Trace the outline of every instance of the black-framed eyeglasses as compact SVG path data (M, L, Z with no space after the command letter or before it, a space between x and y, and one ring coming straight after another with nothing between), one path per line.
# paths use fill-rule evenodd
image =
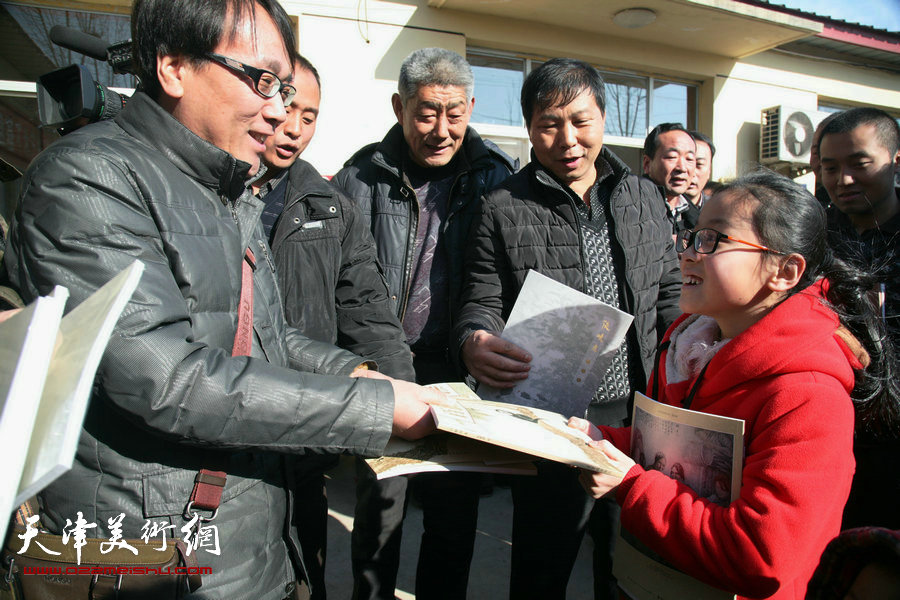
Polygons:
M773 250L765 246L732 237L711 228L702 228L693 231L685 229L678 232L676 236L675 246L678 253L682 253L692 246L695 252L699 254L710 254L715 252L721 239L726 239L735 242L740 243L768 252L779 255L785 254L779 251Z
M280 93L285 107L289 106L296 93L296 89L293 85L283 82L277 75L270 71L253 67L229 57L209 52L206 57L214 62L220 64L233 71L246 76L253 82L254 88L260 95L266 98L271 98Z

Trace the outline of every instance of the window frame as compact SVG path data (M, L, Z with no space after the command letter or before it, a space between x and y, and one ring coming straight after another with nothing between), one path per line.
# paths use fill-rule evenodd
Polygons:
M652 128L651 118L653 107L653 91L655 83L662 82L683 85L693 91L693 103L690 90L687 96L686 109L688 116L685 126L689 129L695 128L699 120L699 105L700 83L662 75L598 65L591 63L603 75L620 75L624 77L639 79L646 83L647 96L646 109L647 129L641 137L635 137L604 134L604 144L635 148L642 148L646 136ZM467 46L466 51L467 60L471 54L508 60L521 60L523 64L523 77L527 77L535 65L545 62L552 57L547 57L478 46ZM522 137L530 150L527 131L523 125L519 126L502 125L478 122L473 119L471 123L482 134L489 136L494 135L506 137Z

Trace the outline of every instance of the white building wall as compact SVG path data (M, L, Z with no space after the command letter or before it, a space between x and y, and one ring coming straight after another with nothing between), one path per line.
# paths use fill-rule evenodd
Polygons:
M785 55L774 50L737 61L717 55L543 25L539 23L430 8L424 0L393 2L346 0L320 1L282 0L287 11L298 18L300 51L318 67L323 81L323 98L317 135L304 157L327 175L334 174L351 154L363 145L379 140L395 121L390 104L400 63L411 50L427 46L445 47L465 55L467 45L511 52L526 52L541 56L572 56L604 67L680 79L698 85L699 128L712 136L718 151L714 161L713 178L730 178L758 160L760 110L780 104L816 110L820 98L849 105L867 104L900 111L900 77L883 71Z

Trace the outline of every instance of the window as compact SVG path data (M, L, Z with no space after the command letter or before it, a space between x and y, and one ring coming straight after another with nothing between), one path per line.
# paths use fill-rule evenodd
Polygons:
M604 74L606 86L606 122L605 133L615 136L645 138L647 131L647 109L648 105L647 84L647 78L632 77L615 74Z
M525 73L525 59L510 57L498 57L480 54L470 54L468 59L472 67L475 83L475 95L477 99L471 119L476 122L512 126L520 126L524 124L520 106L520 92Z
M653 91L651 102L650 119L651 127L663 123L671 122L680 123L690 130L696 127L695 108L696 101L695 96L696 88L682 84L663 80L653 79Z
M640 166L640 151L645 137L652 127L663 122L680 122L690 129L695 128L697 121L697 87L693 85L634 74L606 71L600 68L606 84L606 121L605 130L607 145L638 173ZM522 117L519 98L524 77L545 60L527 56L482 49L470 48L467 52L467 58L473 69L476 101L471 122L482 136L492 140L524 165L529 159L529 144Z

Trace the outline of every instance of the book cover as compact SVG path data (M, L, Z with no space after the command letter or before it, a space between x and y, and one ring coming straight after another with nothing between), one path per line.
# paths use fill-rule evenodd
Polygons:
M726 507L739 496L743 458L744 421L675 407L657 402L640 393L635 393L631 438L631 458L646 469L656 469L688 485L700 496ZM665 600L669 599L732 600L736 595L708 585L673 568L623 528L616 543L613 571L621 588L634 600Z
M0 367L0 390L5 390L0 417L0 437L4 442L3 474L0 503L7 516L19 505L71 468L97 367L118 318L131 296L143 272L144 264L136 260L130 267L124 270L63 317L68 291L58 285L51 295L39 298L19 313L0 325L0 351L4 355ZM9 521L5 517L1 527L4 534Z
M500 337L530 352L532 359L528 378L519 382L511 389L500 389L481 384L476 391L483 400L510 403L553 411L566 417L573 416L583 417L611 362L614 354L622 343L633 320L632 316L541 274L530 270Z

